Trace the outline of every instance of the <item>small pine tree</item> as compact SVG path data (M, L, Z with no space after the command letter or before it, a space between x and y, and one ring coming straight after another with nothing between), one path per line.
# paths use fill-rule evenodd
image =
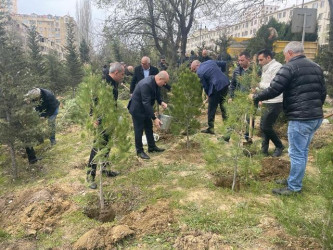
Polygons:
M170 98L171 107L171 111L173 118L173 122L177 124L178 130L182 129L185 131L187 138L187 149L190 145L189 138L189 133L190 129L198 128L201 124L196 120L201 113L201 108L203 104L202 99L202 90L200 80L197 75L186 68L181 70L178 79L177 83L173 84L172 94L173 94Z
M54 51L45 56L46 62L45 64L46 68L46 75L48 79L49 85L50 90L54 93L57 94L65 92L67 86L65 72L65 67L64 63L60 61L58 56L57 55Z
M30 146L37 140L40 129L38 113L33 111L32 104L28 105L24 100L24 94L30 89L31 77L27 67L28 63L22 49L22 44L17 33L13 32L9 27L13 27L11 23L6 18L0 14L0 72L0 143L8 146L10 151L11 163L11 174L14 181L18 176L18 167L16 159L16 151L19 147L26 146ZM5 32L5 26L7 26L7 32Z
M81 40L79 49L80 53L80 58L82 63L90 63L90 50L89 46L84 38L83 40L82 38L82 42Z
M110 86L98 76L91 74L88 75L80 85L76 99L81 115L78 119L81 123L85 124L87 129L94 135L95 139L94 146L98 151L93 162L96 162L101 173L100 176L100 182L102 185L102 166L106 164L115 165L127 159L129 150L131 145L128 136L130 122L129 122L127 117L123 115L126 112L124 107L119 104L116 106L113 96L112 87ZM102 186L100 184L100 200L101 210L104 206L104 202ZM107 145L105 145L103 136L104 132L110 136ZM101 119L101 124L97 127L92 124L99 119Z
M232 190L234 190L236 183L238 173L238 169L240 165L247 166L249 165L249 160L243 161L244 155L244 150L242 141L243 141L244 135L247 131L248 126L252 126L251 116L252 117L255 115L256 109L253 104L252 100L250 100L248 96L250 94L240 91L235 91L235 97L232 102L226 105L226 109L228 110L228 119L224 128L226 133L231 133L231 137L235 142L232 146L231 155L225 156L227 158L232 160L234 168ZM238 78L239 83L247 89L256 88L260 80L258 73L258 69L255 63L254 65L253 63L251 72L243 75ZM248 125L248 119L250 116L250 125ZM251 155L249 151L246 155ZM244 172L247 174L247 171ZM251 130L250 133L251 136Z
M42 54L41 49L39 42L40 42L40 37L37 31L35 26L33 26L29 29L28 44L29 49L28 52L28 66L30 70L31 77L32 85L40 87L47 87L48 83L47 84L46 70L44 58Z
M66 64L68 81L68 85L71 86L71 87L73 91L73 95L75 95L75 89L82 80L82 78L84 74L82 66L82 64L79 59L79 54L77 53L76 46L74 23L74 21L70 19L68 23L67 24L67 44L66 48L67 52L66 57Z

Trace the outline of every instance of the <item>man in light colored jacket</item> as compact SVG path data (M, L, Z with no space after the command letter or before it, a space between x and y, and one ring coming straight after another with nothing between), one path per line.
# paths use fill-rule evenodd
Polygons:
M283 97L281 93L280 95L272 99L267 100L260 103L262 108L262 114L260 123L260 127L262 134L262 146L261 150L264 155L268 156L269 141L271 140L276 147L272 157L277 157L281 156L284 147L281 141L276 133L273 128L273 126L277 119L280 113L283 109ZM276 74L282 66L282 64L273 59L273 55L271 51L266 49L262 49L257 54L259 63L262 67L262 73L260 85L261 90L268 88L270 86L270 82L272 81Z

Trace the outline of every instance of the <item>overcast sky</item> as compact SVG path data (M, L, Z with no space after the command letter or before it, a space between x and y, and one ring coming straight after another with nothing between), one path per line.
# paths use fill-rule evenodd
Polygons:
M75 18L76 16L76 4L77 0L18 0L18 14L30 14L34 13L40 15L45 15L49 14L59 16L69 15ZM97 7L92 4L92 14L94 22L105 19L105 11L97 9Z

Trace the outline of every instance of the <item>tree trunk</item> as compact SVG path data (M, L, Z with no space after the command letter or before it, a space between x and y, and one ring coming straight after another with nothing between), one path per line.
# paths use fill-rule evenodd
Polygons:
M104 210L104 204L105 206L104 201L103 188L102 183L103 185L103 177L102 173L103 169L103 165L99 160L98 164L100 171L100 189L99 187L100 208L101 211Z
M16 157L14 145L11 141L9 144L11 159L11 163L12 167L11 174L14 180L16 180L18 176L17 165L16 161Z

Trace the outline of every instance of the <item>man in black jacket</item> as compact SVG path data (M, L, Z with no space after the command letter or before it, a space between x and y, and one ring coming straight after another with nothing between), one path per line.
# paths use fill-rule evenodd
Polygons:
M56 119L59 109L59 102L56 98L54 94L50 91L46 89L38 88L34 88L28 92L25 96L27 101L39 102L35 108L35 110L39 112L39 116L44 118L48 118L48 122L50 130L50 140L52 146L56 144L55 134L56 130ZM32 164L37 163L38 159L35 154L33 147L27 147L26 152L28 156L29 163Z
M161 71L156 75L147 77L139 82L134 91L128 106L129 111L132 116L134 128L135 136L135 145L137 154L140 158L145 159L150 159L150 157L144 152L143 148L142 139L143 131L145 131L148 147L148 152L161 152L165 150L156 146L153 135L153 128L152 119L156 127L159 128L162 122L156 117L154 113L153 106L156 100L163 108L167 108L167 104L163 102L158 94L159 90L159 87L166 85L169 80L169 74L165 71Z
M159 70L155 67L150 65L150 58L146 56L143 56L141 60L141 65L136 67L135 67L133 76L130 87L130 94L133 94L133 92L138 82L145 78L149 76L158 74L159 72Z
M287 63L281 67L272 81L269 87L260 93L253 96L254 103L261 101L271 99L283 93L283 107L288 120L288 130L289 154L291 162L291 166L289 176L287 180L279 180L278 183L286 185L286 188L273 189L273 194L288 195L300 192L302 188L302 182L305 172L308 157L309 145L313 137L315 132L321 125L323 118L323 111L322 107L324 103L326 95L326 88L323 73L320 66L306 58L304 54L304 46L299 42L294 41L287 44L283 52Z
M115 102L117 103L118 95L118 87L119 83L123 81L125 73L125 71L124 67L121 63L117 62L116 63L112 63L110 64L109 73L106 78L107 83L111 85L113 88L113 94ZM93 147L91 151L88 163L87 180L89 182L89 186L92 190L97 188L97 184L95 183L95 179L97 167L97 165L94 159L98 151L98 149ZM114 177L118 175L118 173L110 170L103 169L102 173L107 175L106 176L110 177ZM103 140L103 144L106 146L110 138L108 134L104 131L102 132ZM97 127L102 123L101 119L99 119L95 122L94 126ZM110 107L110 112L112 112L113 107ZM109 149L106 154L107 156L109 153ZM97 98L96 98L95 102L98 102ZM114 108L118 107L116 105Z

